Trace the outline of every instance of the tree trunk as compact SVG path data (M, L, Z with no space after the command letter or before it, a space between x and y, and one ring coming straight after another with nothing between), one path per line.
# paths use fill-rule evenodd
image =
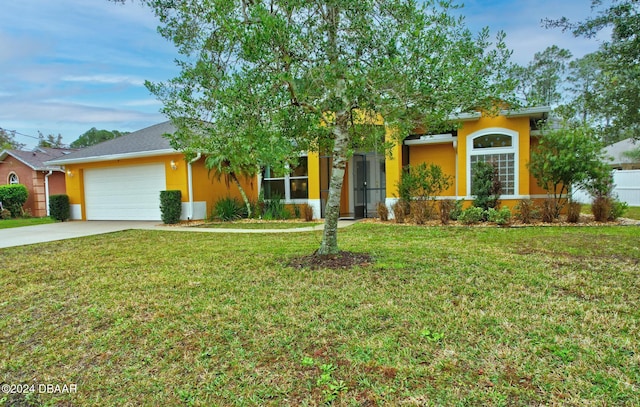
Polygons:
M348 125L349 116L346 111L336 112L336 124L333 130L335 137L332 159L332 170L329 188L328 200L325 209L325 219L323 235L320 247L317 252L318 255L326 255L339 253L337 238L337 230L340 207L340 200L347 160L347 149L349 140Z
M238 189L245 204L247 211L247 217L251 217L252 215L251 210L251 206L247 196L236 175L232 171L229 175L230 177L236 185Z

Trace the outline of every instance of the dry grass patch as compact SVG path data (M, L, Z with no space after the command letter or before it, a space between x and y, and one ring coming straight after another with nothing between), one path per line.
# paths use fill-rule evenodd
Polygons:
M640 325L640 227L536 228L523 229L423 227L357 224L340 232L342 249L358 253L369 253L375 260L346 270L291 268L283 264L317 248L322 232L300 234L230 235L149 231L135 231L0 250L3 263L0 273L0 380L4 383L76 383L76 394L0 395L0 402L27 405L323 405L636 405L640 403Z

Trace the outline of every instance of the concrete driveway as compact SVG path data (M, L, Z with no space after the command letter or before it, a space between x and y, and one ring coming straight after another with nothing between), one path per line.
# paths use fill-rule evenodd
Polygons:
M0 248L19 246L94 235L114 232L131 229L145 229L152 228L160 222L154 221L69 221L71 222L56 223L5 229L0 229Z

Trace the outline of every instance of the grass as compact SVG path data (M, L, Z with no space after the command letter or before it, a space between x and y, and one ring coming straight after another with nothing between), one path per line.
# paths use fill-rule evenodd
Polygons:
M640 207L636 206L629 206L625 212L622 217L631 219L640 220ZM581 211L581 213L586 214L591 214L591 205L589 204L582 204Z
M56 221L49 217L43 217L41 218L20 218L12 219L0 220L0 229L13 228L17 227L30 226L44 224L53 223Z
M0 394L9 405L227 405L231 406L334 405L486 405L490 406L569 405L639 405L640 397L640 227L433 228L359 223L340 232L341 249L371 253L377 261L373 265L347 270L295 270L283 265L288 259L317 249L321 232L285 235L230 235L152 231L134 231L0 250L3 265L0 269L0 383L77 384L77 394Z
M219 222L211 222L198 226L202 228L221 228L244 229L283 229L306 228L320 225L323 222L315 221L310 222L292 221L270 221L248 220L239 220L241 221Z

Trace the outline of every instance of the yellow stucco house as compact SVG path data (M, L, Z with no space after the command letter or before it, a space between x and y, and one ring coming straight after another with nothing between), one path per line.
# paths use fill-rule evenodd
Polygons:
M349 162L343 185L340 213L343 217L374 217L378 202L385 202L389 208L397 201L397 185L404 166L423 162L438 164L454 181L441 198L472 200L470 183L473 164L479 161L492 161L498 165L504 191L502 197L503 205L514 206L520 199L544 197L545 193L530 176L527 165L532 147L536 145L539 136L537 122L547 118L549 107L504 111L494 117L475 113L459 115L454 118L460 125L457 130L444 134L412 134L393 148L390 155L357 150ZM204 165L204 157L198 156L190 162L185 161L184 156L170 146L163 134L175 132L175 127L169 122L164 122L75 152L48 163L65 167L67 192L70 198L72 219L95 220L160 220L159 191L169 189L181 189L183 202L182 219L202 219L207 217L218 199L229 196L241 199L236 187L209 172ZM312 207L316 218L322 218L328 193L331 167L330 158L316 153L309 153L300 157L299 165L289 173L277 174L266 167L256 179L241 180L250 199L256 201L261 189L266 200L274 196L282 196L287 204L307 204Z

